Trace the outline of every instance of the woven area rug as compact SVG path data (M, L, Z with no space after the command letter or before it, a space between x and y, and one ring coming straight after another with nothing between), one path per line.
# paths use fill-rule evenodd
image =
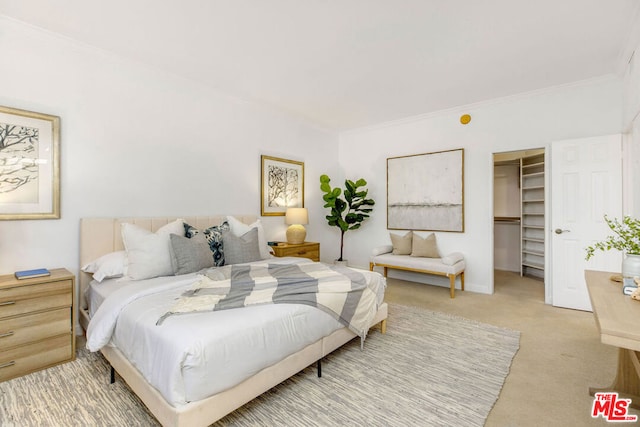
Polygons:
M519 345L519 332L509 330L422 309L390 304L387 334L383 335L377 330L372 331L365 342L365 350L361 352L359 340L354 340L324 359L322 379L317 377L315 366L311 366L219 421L215 426L363 426L482 426L497 399ZM81 349L75 361L0 384L0 426L151 426L159 424L119 377L115 384L109 385L109 367L101 356Z

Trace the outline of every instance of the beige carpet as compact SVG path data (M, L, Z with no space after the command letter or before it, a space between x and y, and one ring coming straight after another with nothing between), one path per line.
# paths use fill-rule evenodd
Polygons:
M379 426L482 426L499 394L519 345L519 333L509 330L422 309L390 304L389 324L386 336L374 330L367 338L364 351L360 351L359 340L355 340L327 357L323 363L323 377L317 379L315 365L306 369L218 422L219 426L249 426L264 425L309 426L360 425ZM0 426L145 426L158 424L120 378L112 385L108 385L109 369L101 356L81 350L76 361L0 384Z

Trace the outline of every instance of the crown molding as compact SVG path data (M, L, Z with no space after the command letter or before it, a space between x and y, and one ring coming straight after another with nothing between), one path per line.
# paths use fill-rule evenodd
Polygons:
M619 75L615 73L612 73L600 76L548 87L485 100L421 114L368 126L341 131L340 136L355 134L377 130L444 116L463 112L467 113L473 110L513 102L520 100L548 94L557 91L576 87L589 86L598 83L621 79Z

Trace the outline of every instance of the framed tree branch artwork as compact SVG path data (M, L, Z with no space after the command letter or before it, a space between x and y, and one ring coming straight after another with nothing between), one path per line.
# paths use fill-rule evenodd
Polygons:
M296 161L262 155L261 158L261 216L284 216L288 207L304 207L304 163Z
M389 158L387 160L387 229L464 232L464 149L457 149L445 151Z
M0 219L9 220L32 219L53 219L60 218L60 168L59 163L60 121L59 117L39 113L0 106Z

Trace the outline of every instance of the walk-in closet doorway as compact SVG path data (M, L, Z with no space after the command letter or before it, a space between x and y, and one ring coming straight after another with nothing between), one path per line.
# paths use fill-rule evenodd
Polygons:
M507 271L544 281L545 251L545 158L544 148L521 151L494 153L494 270Z

